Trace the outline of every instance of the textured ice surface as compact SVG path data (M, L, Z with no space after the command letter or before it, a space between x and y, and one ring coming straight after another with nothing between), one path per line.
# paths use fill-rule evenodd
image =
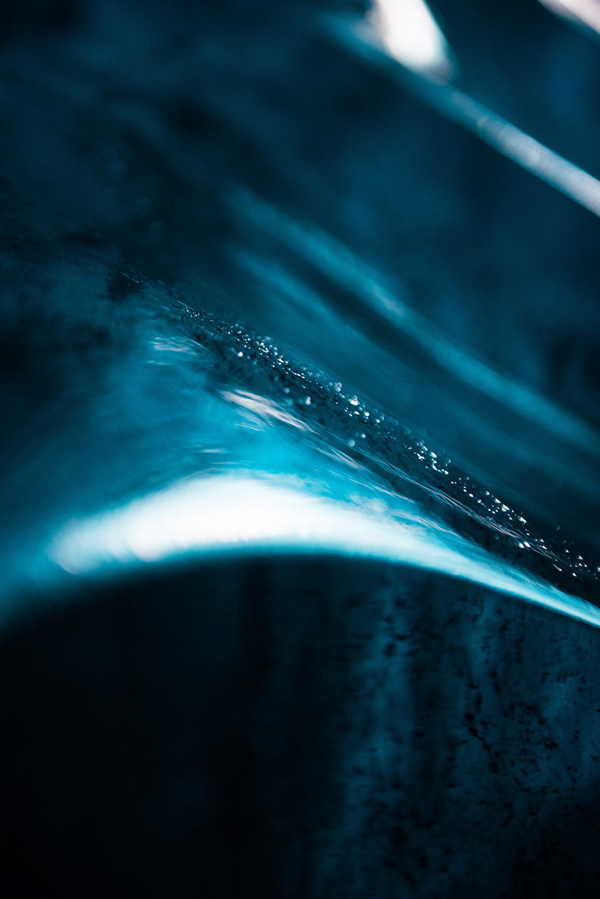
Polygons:
M5 895L342 897L596 896L598 710L599 456L600 223L595 215L598 49L536 4L437 3L437 18L452 56L451 82L422 80L357 36L356 19L322 17L346 3L221 3L31 0L2 12L0 183L0 483L2 583L0 590L0 839L9 861L0 870Z

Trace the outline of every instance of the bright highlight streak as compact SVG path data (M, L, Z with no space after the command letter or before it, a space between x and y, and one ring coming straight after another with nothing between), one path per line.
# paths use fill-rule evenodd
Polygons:
M431 79L420 78L410 75L404 66L396 66L396 73L405 85L444 115L472 132L502 154L594 214L600 217L600 181L465 94L444 84L434 84ZM331 32L343 43L350 46L353 51L375 63L387 66L390 54L384 54L367 30L329 16L326 20Z
M570 20L587 26L600 34L600 3L596 0L539 0L544 6L557 15Z
M395 59L411 70L445 80L449 78L452 69L447 42L424 0L374 0L373 8L368 18L369 24L374 27L388 53Z
M274 419L305 432L311 431L310 427L300 419L283 409L275 403L268 400L264 397L245 391L223 391L222 396L227 402L248 410L256 416L258 420L262 422Z
M600 609L511 569L453 533L437 532L413 521L398 519L387 511L367 512L357 505L307 493L287 482L266 481L242 476L217 476L200 480L183 482L104 514L68 524L53 540L48 556L68 572L77 575L106 570L116 563L125 564L157 562L196 553L269 549L303 552L333 552L397 562L465 579L600 626Z
M435 104L443 112L477 134L487 143L518 164L572 199L596 215L600 217L600 181L521 130L459 91L451 90Z

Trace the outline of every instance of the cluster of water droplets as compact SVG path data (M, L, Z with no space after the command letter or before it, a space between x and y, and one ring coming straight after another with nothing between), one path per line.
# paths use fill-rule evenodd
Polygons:
M522 512L481 486L474 478L462 472L447 456L429 447L423 439L360 396L354 390L300 362L294 362L269 336L254 336L238 323L231 325L213 320L186 307L185 313L189 321L197 326L196 341L219 347L227 358L225 398L243 407L257 419L257 427L276 420L278 426L296 428L298 439L308 442L312 448L352 469L354 478L358 468L366 482L373 483L380 489L422 504L424 522L448 524L491 552L550 580L556 572L555 582L564 587L568 580L587 578L597 582L600 569L590 564L561 536L538 533L539 529Z

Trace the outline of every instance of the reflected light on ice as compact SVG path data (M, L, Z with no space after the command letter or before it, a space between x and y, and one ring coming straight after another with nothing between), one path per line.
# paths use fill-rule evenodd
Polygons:
M286 411L277 404L264 397L245 391L235 390L237 391L223 391L222 395L225 400L254 414L261 423L272 418L302 431L311 431L310 427L302 420Z
M600 609L565 594L508 566L451 532L441 532L412 520L395 517L390 510L372 510L368 507L309 493L293 481L260 479L242 475L218 476L179 483L159 492L138 499L112 511L68 524L56 535L48 551L50 558L70 574L79 575L110 569L111 565L158 562L192 554L266 549L305 552L334 552L402 563L463 578L600 626Z
M600 33L600 2L597 0L539 0L544 6L554 13L573 22L585 25L599 33Z
M447 42L426 3L421 0L375 0L368 21L375 29L388 53L407 68L440 80L447 80L451 75L452 69Z
M465 124L469 124L468 119L471 115L476 130L485 141L497 149L504 155L566 195L596 215L600 216L600 181L596 178L556 153L515 126L480 106L475 101L455 91L449 99L466 117Z
M470 131L508 158L594 214L600 217L600 180L550 149L463 92L452 88L449 84L433 83L444 79L433 77L416 77L405 70L411 67L418 76L429 75L428 71L412 66L390 51L384 53L367 30L346 26L341 22L329 21L330 31L336 38L373 62L386 63L391 54L403 65L398 67L398 75L403 84L444 115Z

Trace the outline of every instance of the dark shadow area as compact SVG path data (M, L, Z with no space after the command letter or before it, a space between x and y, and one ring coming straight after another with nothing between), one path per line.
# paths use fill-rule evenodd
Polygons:
M597 630L513 599L410 568L334 557L287 556L238 559L228 556L219 561L172 567L100 583L75 584L62 600L40 595L27 618L16 619L0 645L0 715L3 725L0 759L1 840L5 849L0 885L5 896L267 896L489 897L594 895L599 870L595 848L600 831L597 766L600 755L596 677Z

